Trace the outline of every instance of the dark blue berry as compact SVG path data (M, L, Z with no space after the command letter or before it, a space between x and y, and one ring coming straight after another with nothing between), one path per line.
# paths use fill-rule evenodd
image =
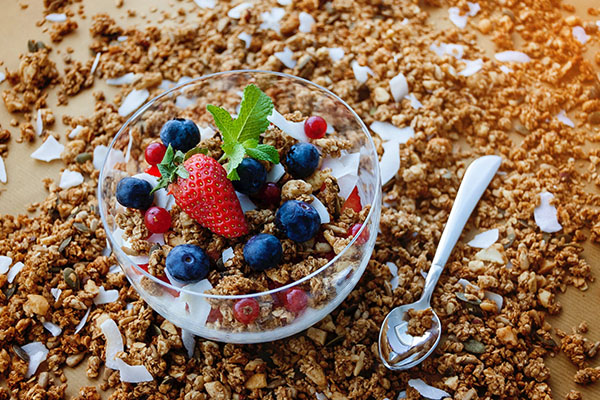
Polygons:
M274 235L261 233L250 238L244 247L243 254L244 254L244 258L253 270L258 271L262 271L277 266L282 256L282 247L280 241Z
M175 118L166 122L162 127L160 133L160 137L164 145L168 147L170 143L174 150L179 150L185 153L195 147L200 141L200 133L196 124L191 120L179 118Z
M240 179L232 181L235 190L243 194L252 195L257 193L266 182L267 172L264 166L256 160L251 158L244 158L240 165L236 168Z
M154 187L148 182L138 178L126 177L121 179L117 185L116 194L117 201L124 207L145 210L149 208L152 204L154 199L154 195L150 193Z
M313 206L305 202L294 200L288 200L279 209L276 214L276 226L290 239L297 242L304 242L309 240L315 236L319 229L321 224L321 220L319 214Z
M178 281L183 282L193 282L205 279L208 275L210 267L209 258L199 246L191 244L176 245L168 254L166 258L166 269L171 276Z
M311 175L317 167L319 163L320 154L315 146L309 143L297 143L291 147L286 156L287 172L291 174L295 178L305 178Z

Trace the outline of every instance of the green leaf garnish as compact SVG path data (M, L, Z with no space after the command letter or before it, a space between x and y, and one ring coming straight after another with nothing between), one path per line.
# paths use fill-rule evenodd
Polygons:
M251 84L244 89L240 110L237 118L233 119L227 110L213 105L207 105L207 109L212 115L216 125L223 137L223 143L221 147L224 152L221 160L227 160L226 169L230 180L239 180L236 169L246 155L259 160L279 163L279 154L273 146L259 143L260 135L265 132L269 125L268 116L273 112L273 104L271 99L255 85Z
M189 171L183 166L184 161L193 155L198 153L207 154L208 150L196 147L184 154L181 150L174 151L171 145L169 145L160 164L157 165L159 171L161 175L156 186L152 189L151 194L160 189L167 187L170 183L175 182L178 178L187 179L189 176Z

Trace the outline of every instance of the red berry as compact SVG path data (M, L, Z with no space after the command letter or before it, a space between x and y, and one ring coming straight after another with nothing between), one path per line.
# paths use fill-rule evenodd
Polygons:
M234 315L237 320L242 323L247 324L254 322L259 315L259 309L260 311L259 303L253 298L244 298L235 303L234 308Z
M308 300L308 297L305 291L297 288L293 288L288 291L285 296L285 308L289 311L298 314L306 308Z
M304 126L305 135L312 139L318 139L324 137L327 129L327 123L322 117L318 116L311 116L305 121Z
M165 209L160 207L153 206L146 211L144 217L144 222L148 230L153 233L163 233L168 231L171 225L171 216L169 212Z
M166 148L164 144L157 142L155 142L148 145L145 150L145 159L147 163L151 165L155 165L161 163L166 151Z
M348 232L348 236L350 236L355 237L358 233L361 228L362 228L362 224L358 223L351 226ZM368 230L365 229L357 239L355 243L359 245L366 243L368 239Z
M264 204L270 206L278 206L280 202L281 196L281 192L279 188L275 183L269 182L261 188L259 192L256 197Z
M151 165L150 167L146 168L145 172L153 176L160 178L161 176L161 174L157 166L155 165Z
M356 186L344 203L342 207L342 210L349 208L353 209L356 212L360 212L362 209L361 201L360 197L358 193L358 189Z
M211 308L211 309L207 318L207 322L213 323L214 322L222 319L222 314L219 309L220 308Z

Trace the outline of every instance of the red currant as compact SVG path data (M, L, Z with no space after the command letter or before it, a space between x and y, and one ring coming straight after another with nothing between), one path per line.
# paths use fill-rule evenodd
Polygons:
M362 224L358 223L351 226L348 232L348 236L350 236L355 237L358 233L362 227ZM368 230L366 230L361 233L361 235L357 238L355 243L359 245L366 243L368 239Z
M260 309L259 304L254 298L244 298L235 303L234 308L234 317L240 322L245 324L249 324L255 321L259 314Z
M154 165L159 164L162 160L165 154L166 148L164 144L157 142L155 142L148 145L145 150L145 159L150 165Z
M304 126L305 135L312 139L318 139L324 137L327 129L327 123L322 117L318 116L311 116L305 121Z
M306 308L308 301L308 297L305 291L297 288L293 288L288 291L285 296L285 306L287 310L296 314L300 313Z
M278 206L280 202L281 196L281 191L279 187L275 183L269 182L261 188L257 196L258 199L265 204L271 206Z
M147 228L150 232L155 233L163 233L169 230L171 223L171 216L169 212L164 208L158 207L153 206L146 211L144 217L144 221Z

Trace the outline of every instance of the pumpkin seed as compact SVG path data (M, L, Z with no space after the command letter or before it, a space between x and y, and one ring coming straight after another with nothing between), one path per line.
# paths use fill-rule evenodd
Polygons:
M36 49L38 50L46 48L45 43L41 41L37 41L36 44Z
M28 40L27 45L29 53L30 52L36 52L36 42L33 40Z
M341 343L345 337L340 335L341 336L338 336L333 339L325 344L326 347L332 346Z
M15 344L12 345L13 350L19 358L26 362L29 362L30 359L28 354L19 346Z
M161 245L159 244L153 244L150 249L149 252L149 256L151 256L154 251L161 251L162 249Z
M480 299L472 300L468 298L467 298L465 294L461 292L459 292L455 294L455 295L459 301L461 301L464 305L467 310L472 314L478 316L483 316L483 313L480 307L481 302L482 303Z
M79 280L78 276L72 268L69 267L64 269L63 274L65 281L73 290L78 290L79 288Z
M69 236L63 240L59 246L58 250L60 254L68 245L69 245L72 240L72 236Z
M516 234L513 232L512 232L507 235L508 242L505 244L504 245L504 249L507 249L512 246L513 243L516 238Z
M87 233L91 232L90 228L88 228L85 224L77 222L73 223L74 228L83 233Z
M547 338L539 334L538 333L537 331L533 331L533 335L534 339L542 343L545 347L554 348L558 348L558 344L551 338Z
M473 339L470 339L463 343L463 344L466 351L473 354L481 354L485 352L486 348L485 344L477 340Z
M15 293L17 285L15 284L13 284L13 285L7 288L3 289L3 292L7 300Z
M548 243L551 237L550 233L544 232L542 235L542 239L547 243Z
M87 161L92 159L92 155L88 152L83 152L85 153L81 153L76 156L75 161L78 163L84 163Z
M151 327L151 335L154 336L158 336L162 335L162 331L158 325L152 324Z

